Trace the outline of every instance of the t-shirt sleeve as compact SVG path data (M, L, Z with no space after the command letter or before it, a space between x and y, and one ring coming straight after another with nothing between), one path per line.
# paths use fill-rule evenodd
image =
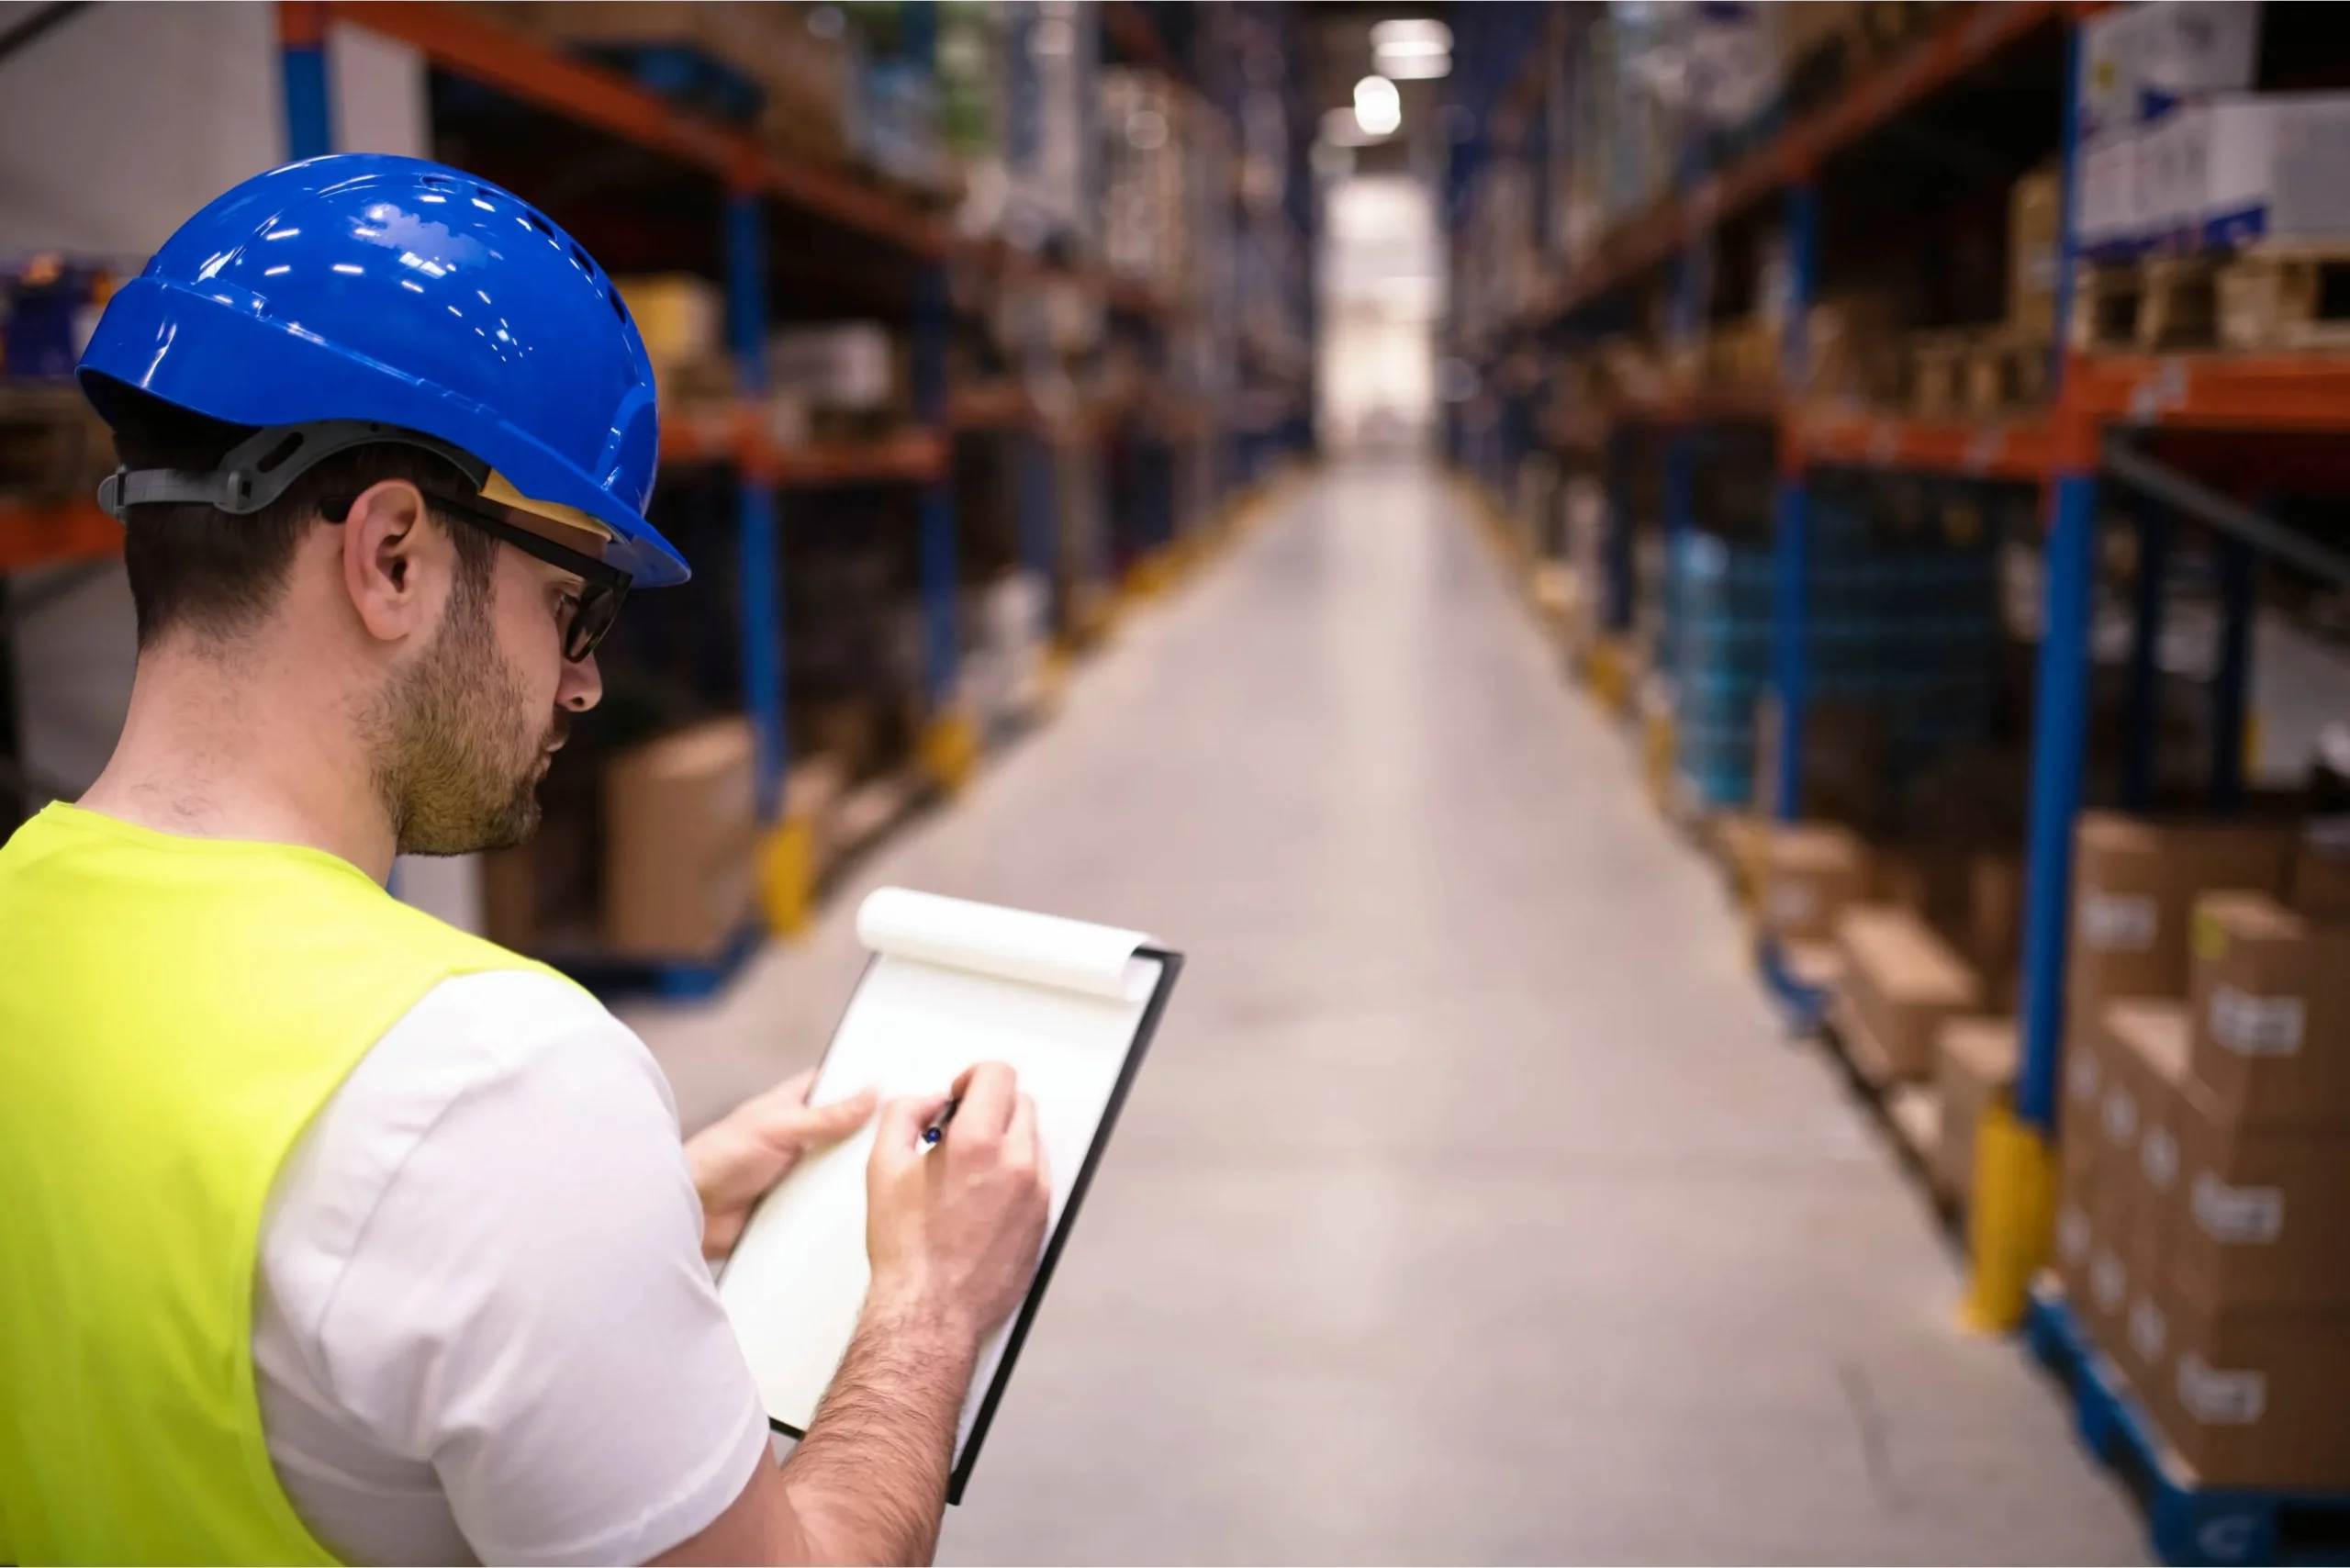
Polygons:
M425 1042L407 1019L408 1048L435 1052L459 1085L380 1191L315 1329L320 1368L338 1404L388 1450L431 1464L464 1538L485 1562L640 1562L701 1530L738 1495L769 1450L756 1391L699 1250L700 1215L666 1081L640 1041L599 1005L541 976L520 1046L509 982L490 1005L442 1019Z

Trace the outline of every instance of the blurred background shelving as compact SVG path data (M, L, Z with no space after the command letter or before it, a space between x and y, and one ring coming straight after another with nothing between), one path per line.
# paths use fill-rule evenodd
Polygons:
M403 863L406 893L590 977L699 991L721 980L754 927L796 930L833 868L1049 711L1065 661L1105 633L1124 586L1210 531L1236 495L1311 444L1309 128L1281 65L1292 23L1285 6L992 4L737 5L290 3L227 10L214 28L139 8L17 6L7 18L10 86L91 57L172 50L269 88L229 134L207 100L98 133L85 157L17 146L38 249L9 241L8 379L0 388L0 555L34 665L42 665L62 564L118 552L118 532L85 501L111 451L64 378L106 290L169 229L160 192L75 230L76 187L124 155L218 164L217 185L290 154L360 148L435 157L518 191L565 226L622 284L661 381L664 471L654 514L698 570L680 593L639 596L602 655L606 710L550 777L542 839L469 868ZM9 715L10 820L95 772L105 720L61 696ZM28 123L71 127L72 105L21 100Z

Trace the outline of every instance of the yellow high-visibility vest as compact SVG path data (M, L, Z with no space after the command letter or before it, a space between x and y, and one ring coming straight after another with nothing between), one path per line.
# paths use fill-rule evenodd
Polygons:
M256 1263L266 1201L276 1174L306 1127L374 1043L441 980L462 973L540 967L397 902L353 865L315 848L167 835L63 804L48 807L0 848L0 1562L330 1562L277 1481L264 1441L251 1352Z

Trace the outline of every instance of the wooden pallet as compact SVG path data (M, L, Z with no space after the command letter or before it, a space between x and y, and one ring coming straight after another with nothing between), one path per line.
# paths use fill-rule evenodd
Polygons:
M1964 402L1967 411L1977 416L1995 416L2043 406L2049 401L2053 346L2047 340L2002 329L1983 334L1969 346L1964 360Z
M2072 329L2073 347L2083 352L2170 352L2217 347L2220 314L2218 284L2225 256L2213 252L2183 255L2154 255L2122 263L2082 263L2076 273Z
M2246 351L2339 351L2350 347L2350 241L2326 243L2272 242L2244 252L2220 270L2217 281L2217 340L2221 348Z

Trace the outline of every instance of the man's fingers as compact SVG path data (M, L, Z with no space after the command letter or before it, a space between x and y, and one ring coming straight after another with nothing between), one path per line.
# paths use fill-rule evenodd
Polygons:
M1031 1164L1041 1181L1046 1177L1046 1158L1039 1134L1036 1106L1033 1097L1024 1092L1017 1095L1013 1113L1005 1136L1005 1148L1009 1159Z
M922 1148L922 1134L943 1112L948 1097L940 1093L890 1099L882 1105L876 1135L875 1158L895 1158L914 1153Z
M878 1096L869 1085L846 1098L820 1106L808 1106L798 1112L799 1131L806 1144L812 1145L834 1142L858 1129L871 1117Z
M1013 1069L1001 1062L980 1062L967 1070L957 1081L954 1092L959 1102L956 1118L956 1126L988 1138L1002 1137L1010 1124L1016 1103L1016 1078Z

